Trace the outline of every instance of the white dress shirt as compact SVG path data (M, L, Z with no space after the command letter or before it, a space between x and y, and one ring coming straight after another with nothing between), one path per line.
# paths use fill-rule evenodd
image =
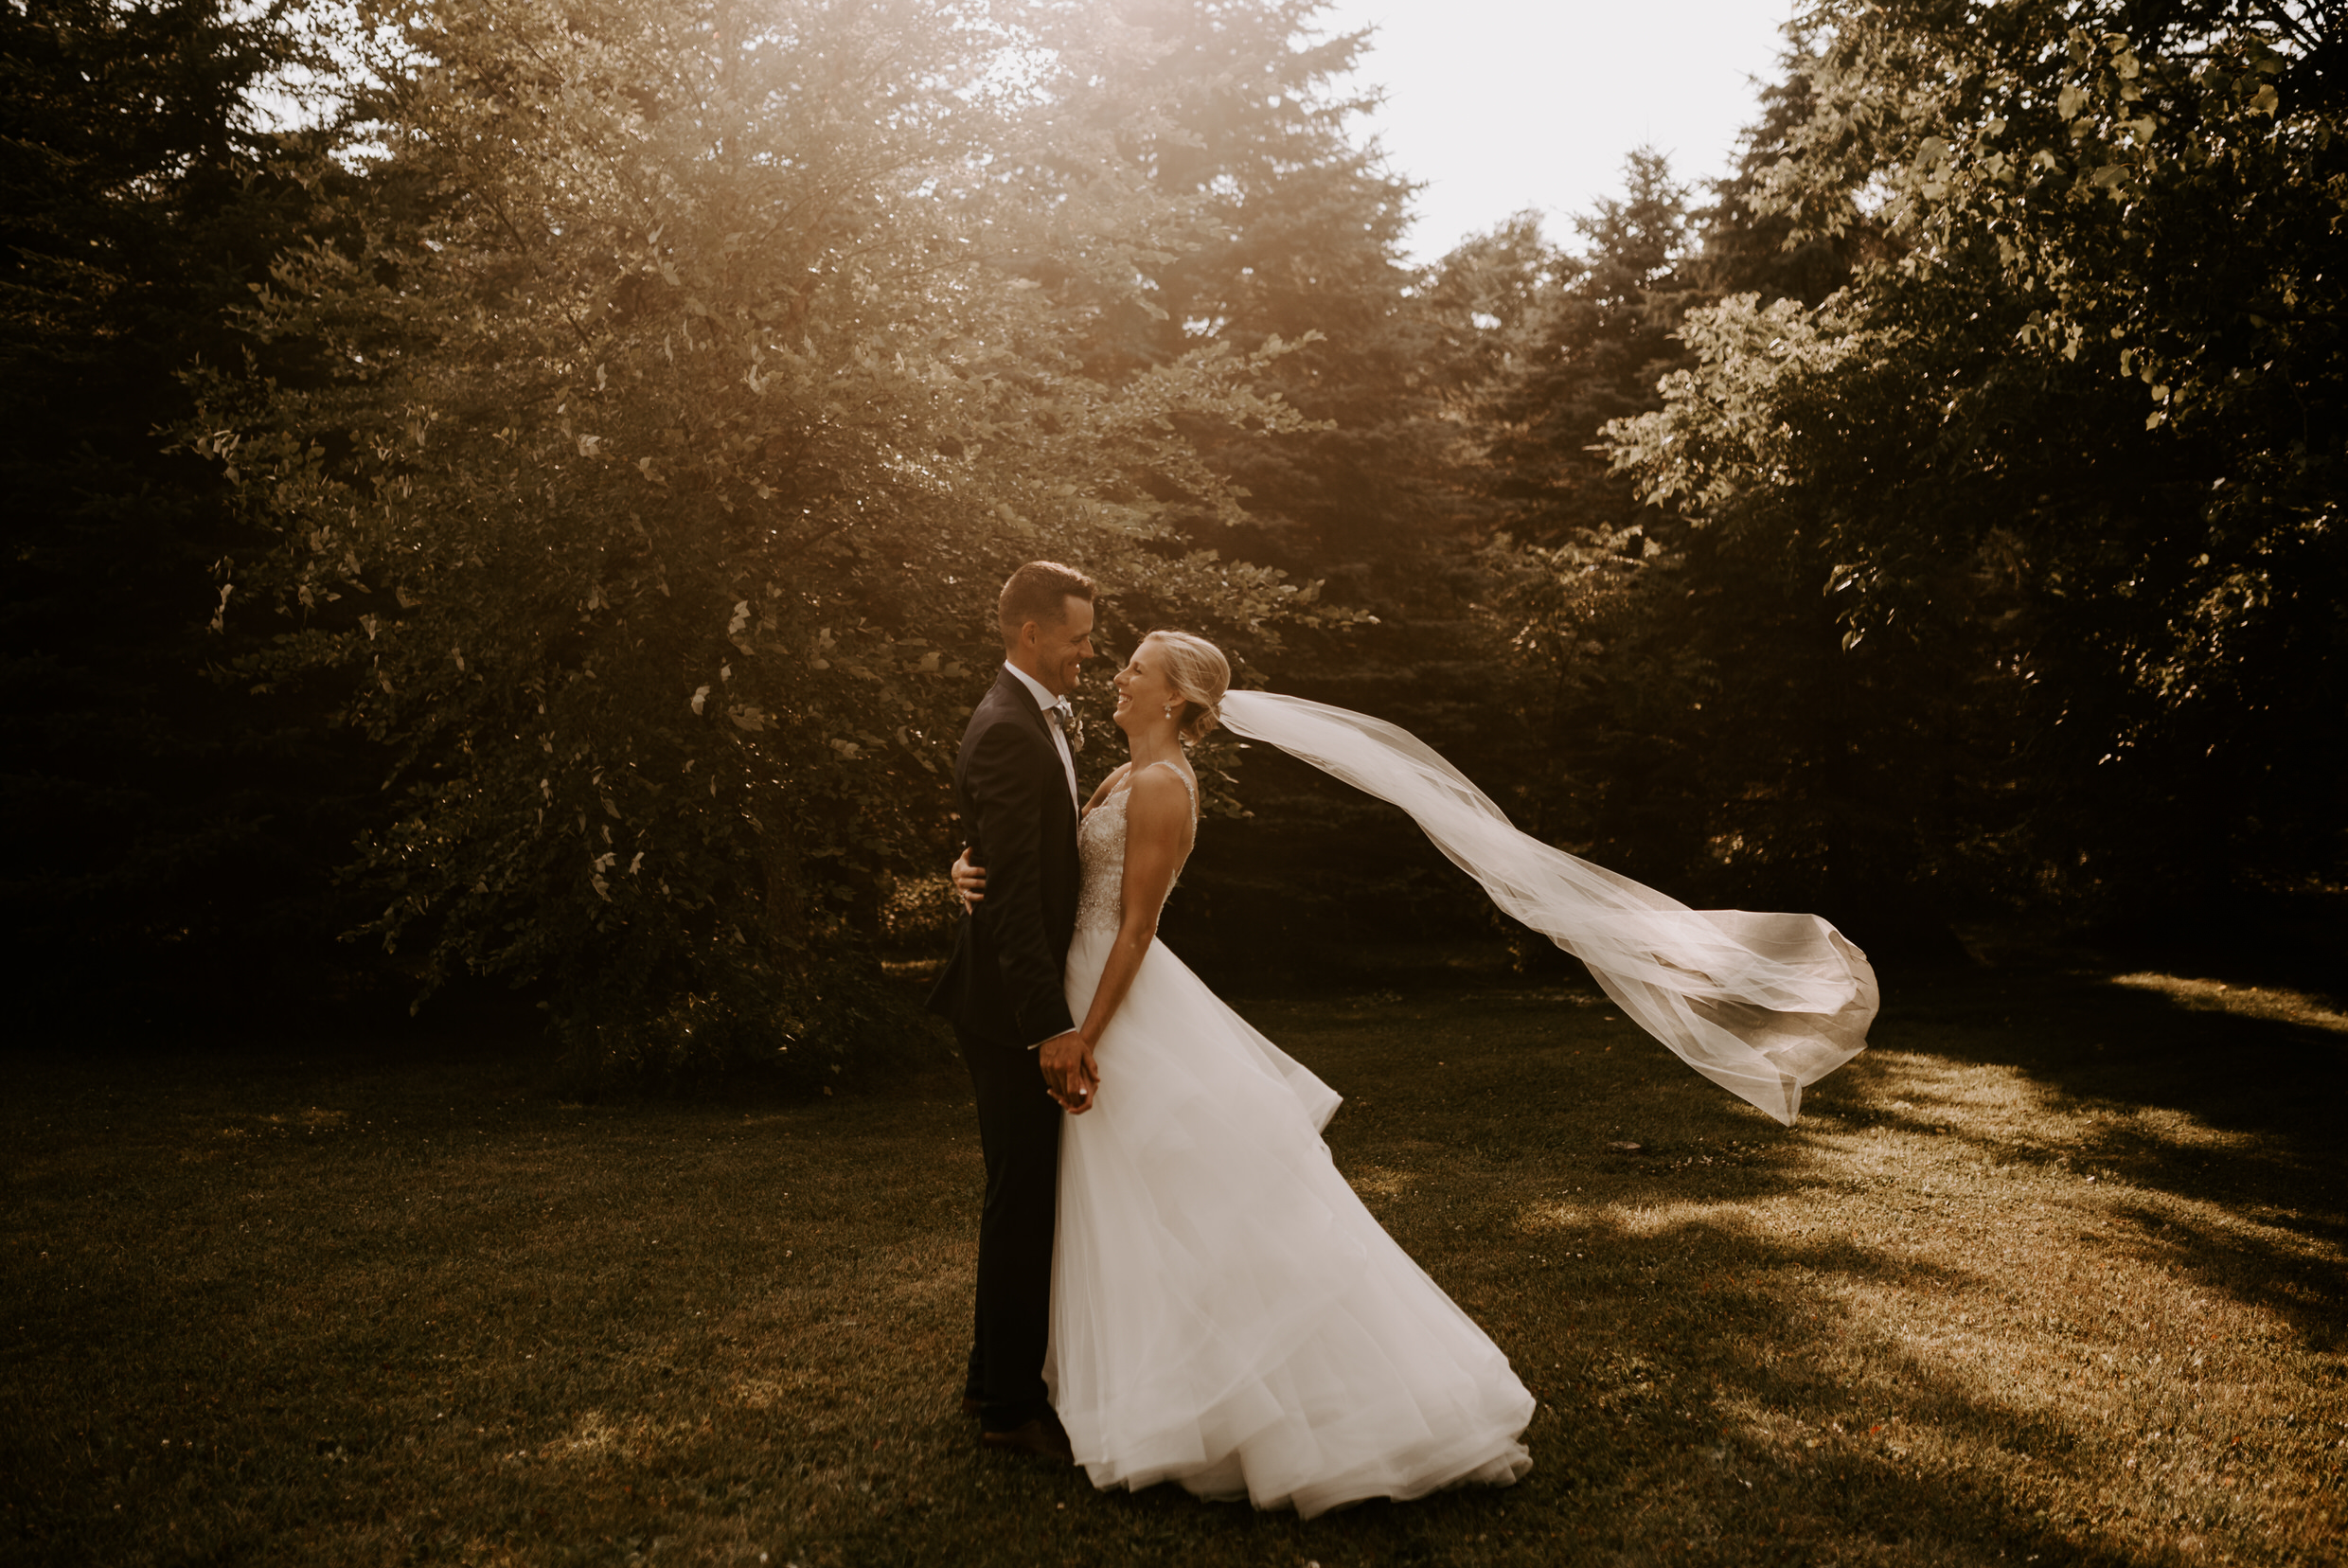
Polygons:
M1035 699L1040 708L1047 710L1046 717L1065 772L1073 803L1081 806L1072 752L1066 733L1058 724L1052 722L1048 711L1060 701L1031 676L1006 661L1003 668L1020 681Z

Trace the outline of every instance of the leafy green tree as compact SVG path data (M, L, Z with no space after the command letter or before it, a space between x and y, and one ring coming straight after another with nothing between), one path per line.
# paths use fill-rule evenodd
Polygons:
M1254 651L1308 597L1278 576L1186 549L1174 520L1236 507L1184 430L1294 429L1297 416L1254 387L1279 345L1248 355L1217 346L1103 374L1099 341L1144 304L1146 266L1173 249L1197 214L1162 197L1121 145L1119 29L1083 9L937 4L604 7L503 0L386 11L405 53L379 65L383 151L345 243L319 242L284 261L258 313L266 336L321 345L335 375L319 388L222 380L193 439L224 465L277 550L238 565L237 595L283 618L269 668L342 673L349 720L397 753L396 816L365 841L360 869L381 901L372 931L419 958L428 982L462 972L546 981L558 1028L588 1064L671 1068L765 1061L820 1076L874 1020L872 944L942 898L954 741L996 659L992 597L1012 564L1040 555L1083 562L1128 615L1167 613Z
M1495 471L1519 486L1516 515L1536 525L1530 542L1503 541L1490 555L1502 579L1488 609L1513 654L1511 694L1539 741L1521 771L1521 814L1575 850L1706 903L1821 908L1881 949L1913 949L1947 940L1919 864L1915 740L1953 741L1946 729L1910 731L1902 716L1944 713L1877 669L1842 658L1834 607L1816 591L1824 567L1798 526L1714 528L1701 509L1639 486L1607 448L1627 415L1663 407L1665 390L1709 349L1717 291L1731 287L1773 323L1834 294L1856 260L1889 249L1853 204L1840 235L1811 236L1755 202L1807 107L1811 55L1797 46L1709 208L1694 213L1658 161L1634 160L1625 194L1583 227L1592 250L1547 272L1551 317L1574 328L1538 354L1511 350L1543 368L1511 386L1517 416L1493 446ZM1964 778L1939 744L1930 777Z
M2288 878L2338 865L2341 826L2330 763L2342 714L2341 330L2330 274L2347 190L2328 16L2316 8L2107 4L1821 6L1809 117L1791 132L1757 205L1790 218L1795 235L1834 237L1874 191L1886 251L1814 312L1737 297L1689 320L1700 364L1672 383L1664 410L1620 427L1618 450L1647 488L1731 547L1765 551L1814 583L1840 633L1830 689L1876 692L1810 759L1853 753L1908 776L1874 798L1865 857L1894 884L1950 883L2096 910L2207 907L2245 873ZM1788 735L1789 703L1739 717Z

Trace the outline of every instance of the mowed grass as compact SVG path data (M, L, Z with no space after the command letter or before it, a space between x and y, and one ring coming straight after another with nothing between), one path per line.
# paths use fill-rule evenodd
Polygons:
M1329 1131L1337 1160L1400 1240L1505 1350L1540 1400L1524 1483L1301 1521L1173 1492L1097 1494L1080 1474L983 1452L956 1406L969 1306L980 1162L965 1084L948 1060L880 1095L796 1104L563 1104L525 1056L25 1057L9 1072L0 1314L0 1555L35 1563L1321 1564L1500 1563L2315 1563L2342 1561L2348 1424L2341 1118L2348 1023L2317 999L2164 972L1987 973L1894 989L1872 1051L1814 1092L1800 1126L1785 1131L1685 1071L1590 991L1535 988L1244 1002L1244 1011L1351 1097Z

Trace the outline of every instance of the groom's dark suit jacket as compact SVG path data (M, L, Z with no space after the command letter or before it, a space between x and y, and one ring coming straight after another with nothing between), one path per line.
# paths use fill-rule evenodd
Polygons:
M978 910L961 920L952 955L931 995L929 1008L972 1034L1023 1045L1036 1044L1074 1028L1061 983L1079 889L1075 807L1050 722L1022 682L1005 669L968 722L957 761L955 780L972 860L986 868L987 882Z

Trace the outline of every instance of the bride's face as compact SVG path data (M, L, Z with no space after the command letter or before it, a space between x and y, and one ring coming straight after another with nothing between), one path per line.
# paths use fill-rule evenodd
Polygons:
M1113 715L1118 725L1130 734L1152 722L1166 722L1165 709L1180 703L1164 670L1164 652L1152 640L1146 639L1138 645L1126 664L1112 679L1118 696Z

